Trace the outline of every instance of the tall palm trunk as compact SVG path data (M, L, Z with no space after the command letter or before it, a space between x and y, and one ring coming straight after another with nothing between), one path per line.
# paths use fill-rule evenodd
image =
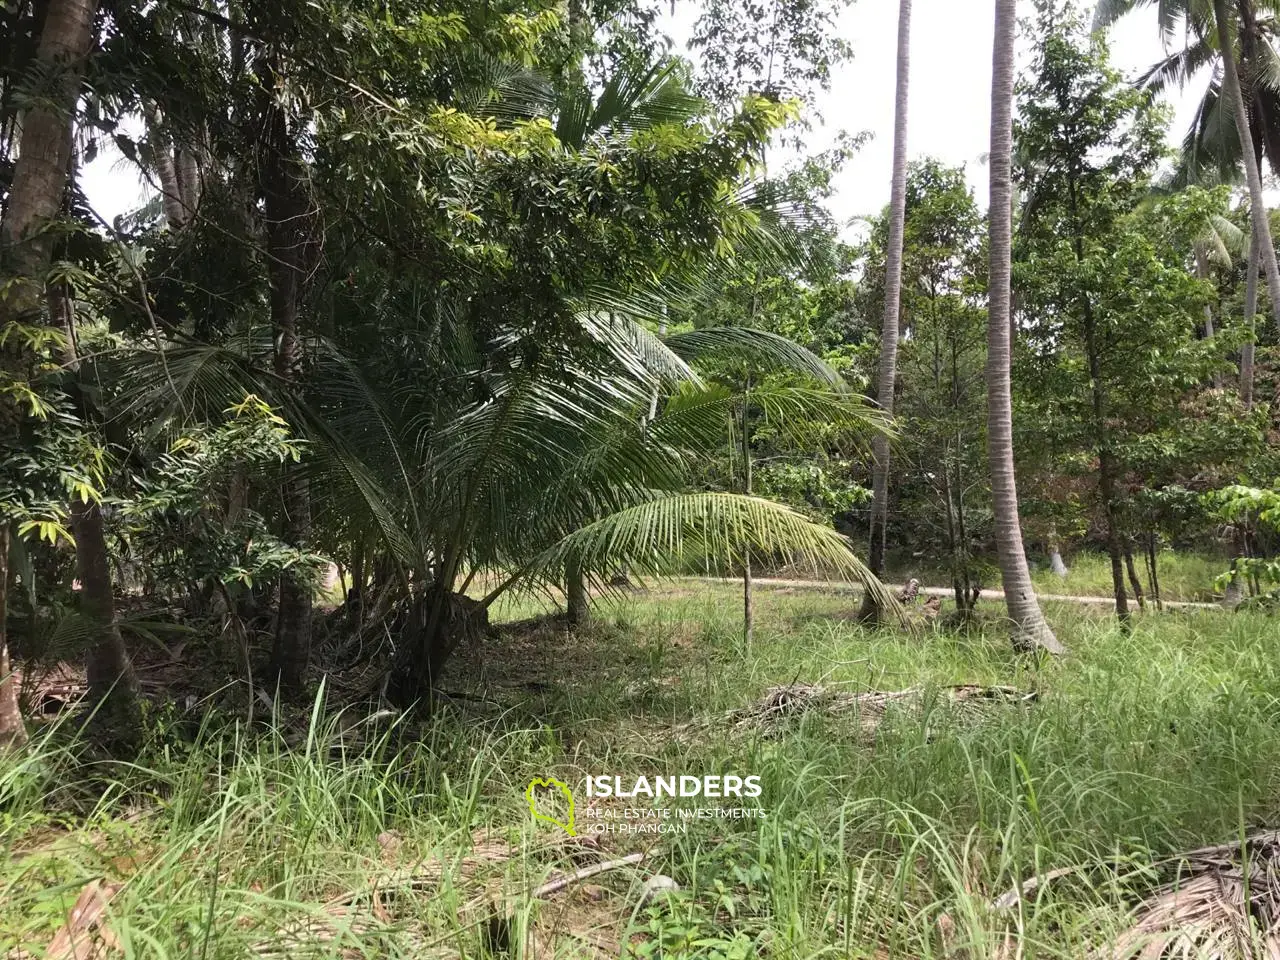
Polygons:
M284 383L297 384L302 374L303 354L299 328L300 307L311 266L313 248L311 199L304 166L289 135L287 119L278 105L269 107L269 137L262 176L269 262L270 306L276 341L274 371ZM312 584L291 570L280 577L277 623L272 656L273 671L281 689L296 694L304 688L311 652L312 616ZM299 464L286 464L280 488L283 512L282 539L292 546L305 546L311 532L311 508L308 481Z
M27 738L19 707L18 684L13 672L7 644L6 626L7 592L9 577L9 567L8 560L10 531L7 523L0 523L0 751L24 744Z
M749 375L746 380L741 409L741 449L743 460L743 493L748 496L753 494L753 468L750 441L749 411L752 381ZM748 651L752 646L754 634L754 616L753 575L749 543L744 545L743 583L744 645Z
M893 413L900 320L902 261L905 225L910 48L911 0L900 0L897 60L894 143L888 248L886 252L885 305L881 336L877 398L882 410L890 417ZM878 578L883 576L885 566L889 491L890 451L888 438L878 433L874 439L873 496L870 523L869 567ZM863 619L879 619L879 610L868 591L864 596L859 616Z
M1240 396L1243 406L1247 409L1251 409L1253 404L1255 353L1255 315L1257 310L1259 262L1261 254L1260 245L1255 230L1247 261L1247 270L1244 315L1245 328L1248 338L1241 348L1240 375Z
M1040 648L1055 654L1065 652L1044 619L1033 589L1022 543L1013 454L1010 367L1011 361L1012 121L1016 0L996 0L993 60L990 168L990 258L987 379L988 395L988 442L996 539L1008 612L1013 625L1013 640L1016 648Z
M186 223L187 213L169 139L165 133L158 108L151 104L146 111L146 119L149 159L155 171L161 190L162 205L168 225L173 231L181 228Z
M1265 271L1273 318L1280 332L1280 268L1272 239L1265 201L1260 169L1256 157L1250 131L1248 114L1240 83L1227 0L1214 0L1214 11L1223 63L1223 79L1224 93L1230 100L1242 149L1242 158L1249 190L1251 211L1256 243L1260 248L1262 264Z

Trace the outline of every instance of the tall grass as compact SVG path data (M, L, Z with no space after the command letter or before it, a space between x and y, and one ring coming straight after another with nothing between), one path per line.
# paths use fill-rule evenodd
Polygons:
M1273 619L1221 613L1141 617L1127 636L1100 615L1052 605L1048 611L1073 656L1043 665L1013 656L999 627L964 634L868 632L850 622L853 599L762 590L754 645L740 644L734 589L699 585L601 603L593 631L573 638L555 629L525 631L460 664L447 686L460 697L430 720L362 720L329 706L322 690L312 710L248 731L237 721L208 715L184 734L181 716L154 715L148 746L135 764L93 762L65 727L39 731L30 750L0 762L0 950L26 949L39 956L87 883L100 878L114 893L106 915L120 954L132 957L373 957L598 956L594 942L638 955L676 957L1003 957L1005 939L1016 939L1024 957L1077 958L1121 924L1153 858L1276 821L1280 799L1280 676ZM584 851L528 815L523 787L533 777L556 776L577 787L587 774L759 774L765 818L694 822L686 834L602 837L600 851ZM1027 706L994 706L976 718L930 696L922 710L893 710L873 736L862 735L848 715L811 713L779 726L728 723L725 714L752 705L769 686L797 680L852 691L970 683L1007 684L1040 694ZM529 893L555 872L643 849L650 857L544 901ZM1079 868L1004 910L995 898L1039 870ZM643 905L640 884L653 872L674 876L681 891ZM490 918L510 919L509 951L498 950Z
M1157 571L1162 599L1170 601L1210 602L1215 601L1214 579L1229 568L1229 559L1202 554L1164 550L1157 555ZM1032 577L1035 588L1042 594L1109 597L1113 592L1112 576L1109 557L1103 552L1083 550L1067 557L1068 573L1064 578L1054 574L1045 560L1032 565ZM950 588L950 573L925 558L915 561L898 560L891 565L889 580L903 583L914 576L927 586ZM1150 592L1147 571L1141 558L1135 560L1145 594ZM998 585L993 581L985 585L993 588ZM1126 578L1126 591L1132 591Z

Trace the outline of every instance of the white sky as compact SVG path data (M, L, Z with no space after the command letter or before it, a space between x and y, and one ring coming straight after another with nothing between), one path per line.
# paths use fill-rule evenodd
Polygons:
M990 87L994 0L913 0L911 78L908 132L909 157L932 156L950 165L965 165L980 206L986 208L987 172L982 159L989 149ZM839 179L834 213L842 220L876 213L888 202L892 159L898 0L857 0L844 14L841 30L854 47L854 61L841 69L820 104L829 137L834 129L871 130L876 137L848 164ZM1113 65L1131 78L1164 56L1153 9L1143 8L1121 20L1110 32ZM1178 143L1192 119L1195 107L1209 80L1206 72L1181 95L1175 94L1176 116L1170 128L1171 140Z
M909 130L909 152L912 159L930 155L950 165L965 165L980 206L986 204L987 174L982 158L988 149L993 0L914 0ZM898 1L894 0L856 0L844 15L839 29L854 47L854 60L840 69L819 105L827 126L811 134L814 149L823 149L837 130L871 131L875 136L846 167L837 183L834 212L842 222L877 213L888 201L891 163ZM98 211L108 220L139 205L144 192L143 184L112 149L82 171L83 185ZM1111 32L1113 64L1131 77L1163 55L1152 9L1141 9L1116 25ZM1208 78L1201 77L1176 99L1178 113L1170 130L1171 140L1180 140ZM665 28L676 37L686 36L697 7L688 0L679 0Z

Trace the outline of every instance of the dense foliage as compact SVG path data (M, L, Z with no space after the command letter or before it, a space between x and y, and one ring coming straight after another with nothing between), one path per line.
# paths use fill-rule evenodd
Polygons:
M406 703L430 694L451 654L481 639L492 603L516 590L561 590L574 624L589 617L589 593L653 573L744 572L749 639L751 570L804 563L882 589L849 547L865 535L873 434L893 436L886 543L903 574L941 571L963 619L996 579L983 372L987 362L987 225L962 171L922 158L907 173L893 423L874 413L879 331L885 307L889 213L851 229L828 212L835 178L862 139L841 134L826 153L803 150L816 96L853 51L835 33L843 3L779 2L766 18L754 4L708 3L692 27L690 60L668 54L656 7L638 0L481 5L416 0L195 4L27 0L5 7L0 95L0 190L3 197L0 405L5 450L0 489L8 646L32 664L53 654L41 640L75 619L56 657L85 660L91 696L134 724L131 660L152 621L188 631L227 678L295 696L334 664L378 663L385 694ZM1043 0L1034 55L1017 88L1014 423L1026 535L1038 557L1105 548L1118 612L1155 594L1162 549L1193 546L1221 557L1229 591L1268 591L1275 544L1268 511L1241 505L1275 485L1276 331L1257 323L1259 250L1228 186L1194 186L1166 147L1166 113L1109 67L1107 49L1073 4ZM81 167L104 154L146 179L154 201L108 224L82 191ZM1240 24L1251 53L1270 36Z

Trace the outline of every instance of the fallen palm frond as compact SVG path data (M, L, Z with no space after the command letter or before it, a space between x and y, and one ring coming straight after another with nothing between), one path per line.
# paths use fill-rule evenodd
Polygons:
M862 734L874 734L892 706L918 709L926 703L930 688L922 686L895 691L870 691L854 693L819 685L795 682L769 688L759 700L748 706L730 712L723 717L733 729L744 732L761 730L775 732L786 723L805 714L818 713L830 715L854 714ZM1011 705L1028 703L1037 699L1038 694L1012 687L962 684L936 689L937 695L949 703L976 717L984 707L999 704ZM700 724L690 723L677 729L684 730Z
M105 914L110 901L120 889L120 885L94 880L83 887L61 928L56 933L45 952L46 960L98 960L120 951L120 946L112 932L105 922Z
M1200 960L1280 960L1280 832L1271 831L1252 835L1243 841L1193 851L1165 861L1177 869L1177 877L1138 907L1132 924L1111 942L1093 952L1094 960L1164 960L1168 958L1196 958Z

